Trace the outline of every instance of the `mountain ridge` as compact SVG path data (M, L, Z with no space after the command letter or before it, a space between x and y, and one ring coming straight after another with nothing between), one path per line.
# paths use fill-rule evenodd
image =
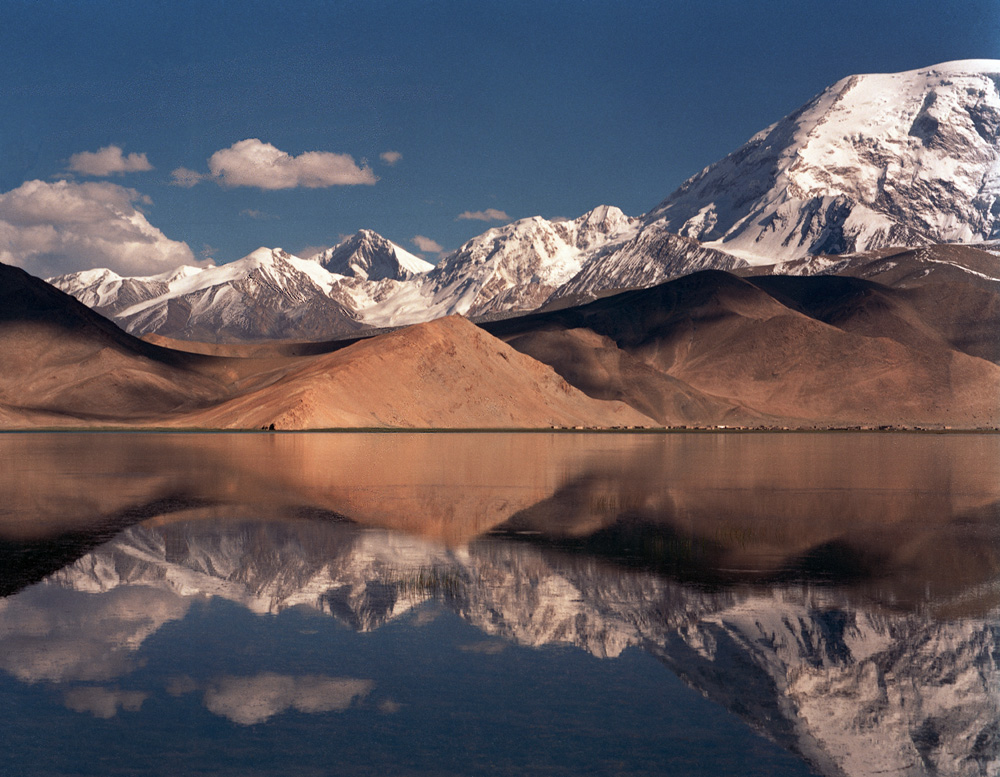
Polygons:
M233 263L203 268L185 267L152 277L123 277L109 270L90 270L47 279L51 284L75 296L135 335L155 334L182 339L237 343L277 339L325 340L369 329L408 325L455 314L478 318L531 311L547 304L591 299L606 290L646 285L707 267L734 269L745 265L743 261L655 228L639 234L639 220L611 206L599 206L573 220L524 219L483 232L433 266L367 229L306 260L279 249L260 248Z

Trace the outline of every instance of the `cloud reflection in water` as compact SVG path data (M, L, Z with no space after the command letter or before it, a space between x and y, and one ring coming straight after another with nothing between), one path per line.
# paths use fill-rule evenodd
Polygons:
M320 676L305 676L297 677L267 672L249 677L223 677L211 684L204 696L204 705L212 712L242 725L251 725L262 722L289 709L293 709L306 713L345 711L354 702L368 696L375 684L369 680Z

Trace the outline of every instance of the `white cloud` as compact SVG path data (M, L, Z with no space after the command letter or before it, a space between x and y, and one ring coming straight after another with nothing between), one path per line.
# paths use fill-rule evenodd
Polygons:
M133 203L150 201L137 191L107 182L76 183L67 181L47 182L36 180L26 182L16 189L0 194L0 262L11 264L43 277L97 267L106 267L126 276L163 272L183 264L195 264L193 253L186 243L170 240L158 229L152 226Z
M115 717L119 707L127 711L138 711L149 694L138 691L124 691L117 689L107 689L100 687L82 687L69 690L64 694L65 705L71 710L78 712L88 712L99 718L108 719Z
M312 151L293 156L256 138L239 141L228 148L215 152L208 160L211 177L221 185L234 187L244 186L270 190L297 188L323 188L338 185L374 184L378 179L367 165L358 165L350 155L321 151ZM207 177L184 168L174 170L174 182L179 185L190 186Z
M213 684L205 694L204 703L208 710L242 725L252 725L266 720L291 708L308 713L343 711L349 708L355 699L366 697L375 685L372 681L352 678L337 678L325 676L305 676L297 677L266 672L251 677L225 677Z
M145 153L134 153L124 156L122 148L114 145L110 145L100 149L96 152L81 152L71 156L69 162L69 170L90 176L101 177L129 172L151 171L153 167L148 161Z
M457 220L501 221L508 221L512 218L504 211L492 208L485 209L487 210L473 212L467 211L458 215Z
M399 162L403 157L402 153L395 151L387 151L380 154L380 158L386 165L392 166Z
M248 209L240 210L240 215L255 220L271 220L276 219L279 217L256 209Z
M178 186L185 188L190 188L196 185L210 176L187 168L181 167L176 169L172 173L172 184Z
M438 253L442 252L443 250L442 246L432 239L421 235L416 235L410 240L420 251Z

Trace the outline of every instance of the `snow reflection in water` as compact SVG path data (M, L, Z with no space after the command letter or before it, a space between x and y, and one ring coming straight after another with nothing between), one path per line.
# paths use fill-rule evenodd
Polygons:
M1000 581L998 444L995 437L894 435L588 436L551 435L23 436L0 438L0 454L22 467L5 469L10 500L4 519L5 586L21 592L0 601L0 667L11 677L2 693L26 724L64 737L104 719L163 728L175 737L154 772L173 772L212 737L229 740L210 771L238 773L248 758L267 774L266 755L241 739L241 730L308 730L344 752L338 771L542 772L796 773L807 766L825 774L993 774L1000 766L1000 686L997 603ZM12 735L13 757L29 766L40 752ZM385 736L379 757L358 750L374 730ZM797 762L759 739L722 709L805 761ZM298 748L302 766L323 751ZM139 756L119 753L124 774ZM553 749L552 736L576 741ZM224 738L212 718L230 723Z

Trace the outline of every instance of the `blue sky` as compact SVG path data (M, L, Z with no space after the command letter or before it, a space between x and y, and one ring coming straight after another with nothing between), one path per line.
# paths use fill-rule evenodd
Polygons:
M263 245L304 253L367 227L432 260L493 225L528 216L575 217L604 202L636 216L652 208L686 179L840 78L855 73L909 70L952 59L1000 58L1000 4L996 0L881 2L677 2L437 1L297 2L0 0L0 256L41 275L99 265L142 273L193 260L232 261ZM277 159L280 173L268 182L259 177L263 158Z

